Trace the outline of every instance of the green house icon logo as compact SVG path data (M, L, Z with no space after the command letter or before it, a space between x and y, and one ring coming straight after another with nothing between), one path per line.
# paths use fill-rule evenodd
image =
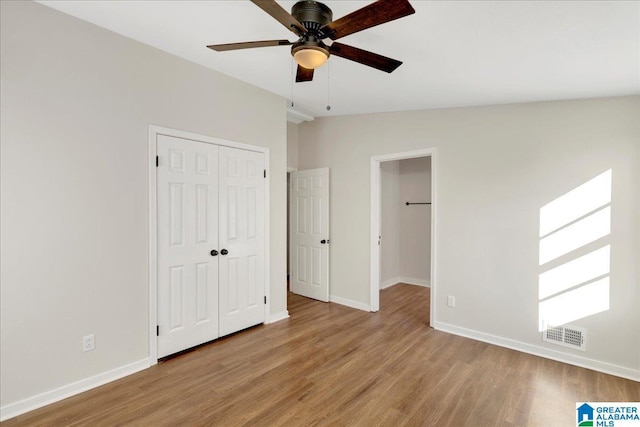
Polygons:
M577 408L577 427L584 427L588 426L591 427L594 425L593 420L594 407L593 409L589 404L585 403Z

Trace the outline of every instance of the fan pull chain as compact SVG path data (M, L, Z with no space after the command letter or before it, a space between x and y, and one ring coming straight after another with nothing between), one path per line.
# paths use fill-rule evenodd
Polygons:
M330 101L330 62L327 62L327 103L326 110L329 111L331 110Z

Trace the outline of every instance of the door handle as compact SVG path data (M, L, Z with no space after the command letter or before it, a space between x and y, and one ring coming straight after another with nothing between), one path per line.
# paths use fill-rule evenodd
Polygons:
M221 255L226 255L228 254L228 250L224 249L223 249L220 251Z
M215 250L211 250L210 254L212 255L210 256L216 256L218 255L218 251L214 249Z
M330 242L330 240L328 239L325 240L324 238L320 243L323 244L329 244Z

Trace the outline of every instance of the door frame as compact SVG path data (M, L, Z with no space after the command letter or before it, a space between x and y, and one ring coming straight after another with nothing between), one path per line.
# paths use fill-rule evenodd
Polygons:
M269 319L271 295L270 290L270 187L269 148L240 143L222 139L154 125L149 125L148 155L148 225L148 266L149 322L148 326L149 340L149 364L154 365L158 363L157 350L157 340L156 329L158 322L157 295L157 256L158 252L157 241L157 179L156 164L157 148L156 144L158 135L165 135L205 143L257 152L264 154L266 175L265 182L265 209L264 213L265 229L264 233L265 255L265 293L267 300L264 307L265 313L265 324Z
M431 232L431 260L430 283L431 292L430 305L430 325L434 324L435 315L437 282L436 245L437 194L436 187L437 172L436 148L432 148L374 156L371 157L371 202L370 213L371 217L370 242L370 311L374 312L379 311L380 273L380 250L379 239L381 223L381 162L426 157L431 157L431 193L432 197Z

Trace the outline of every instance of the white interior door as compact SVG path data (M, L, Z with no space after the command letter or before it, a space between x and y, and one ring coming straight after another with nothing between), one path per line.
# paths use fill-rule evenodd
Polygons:
M330 244L329 227L329 168L291 172L290 232L290 283L291 291L297 294L327 302L329 298L329 248Z
M219 147L220 160L219 191L220 213L219 221L220 265L220 336L225 335L264 322L265 287L264 212L265 183L264 172L264 154L260 153L226 147Z
M211 251L218 248L218 146L159 134L157 141L157 150L159 161L157 173L158 257L158 357L162 357L214 339L218 337L218 257L211 256Z

